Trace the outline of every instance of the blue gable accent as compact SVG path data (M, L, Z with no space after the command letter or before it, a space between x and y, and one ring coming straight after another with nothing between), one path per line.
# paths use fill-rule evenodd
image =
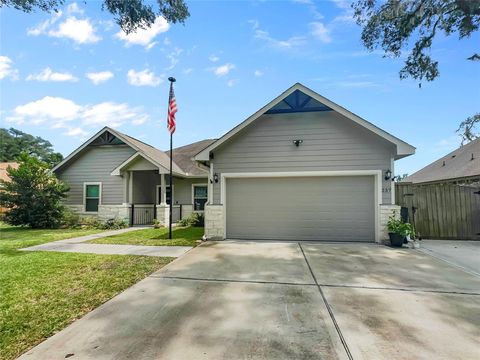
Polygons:
M269 110L264 113L269 114L290 113L303 112L328 111L332 111L332 109L318 101L307 95L299 90L295 90L294 92L285 98L276 105Z

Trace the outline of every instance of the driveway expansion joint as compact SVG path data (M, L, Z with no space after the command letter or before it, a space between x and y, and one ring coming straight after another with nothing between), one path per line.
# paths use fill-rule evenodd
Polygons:
M175 276L167 276L151 275L148 277L163 279L185 280L194 281L218 282L244 283L253 284L269 285L271 284L276 285L299 286L318 286L313 283L300 283L284 282L272 281L250 280L224 279L210 278L183 277Z
M315 276L301 244L299 241L298 245L312 277L315 283L325 305L339 337L342 344L349 359L353 360L353 357L351 353L347 343L345 339L331 307L326 298Z

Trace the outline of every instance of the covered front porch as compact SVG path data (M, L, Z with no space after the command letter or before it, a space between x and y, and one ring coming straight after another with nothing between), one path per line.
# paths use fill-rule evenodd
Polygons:
M156 219L161 225L167 225L169 220L170 206L171 201L173 209L172 218L173 222L189 217L192 212L203 213L205 204L208 199L208 190L207 177L200 176L190 177L174 171L173 186L170 182L170 178L167 169L154 163L141 156L137 156L124 165L117 168L117 172L112 174L122 176L124 185L124 203L129 209L129 221L131 226L142 225L152 225Z

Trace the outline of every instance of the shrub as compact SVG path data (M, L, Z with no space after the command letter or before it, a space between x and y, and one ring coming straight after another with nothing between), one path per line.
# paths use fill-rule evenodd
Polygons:
M23 152L18 159L19 163L18 169L8 168L7 172L10 178L8 182L0 180L3 189L0 193L0 205L8 209L5 215L5 221L11 225L15 225L28 226L32 228L51 228L58 227L61 223L63 218L64 208L62 201L67 195L69 189L66 184L58 180L50 170L47 164Z
M204 225L204 215L199 213L194 212L188 217L180 220L178 223L179 226L187 227L188 226L199 227L203 227Z
M409 223L404 223L401 219L397 219L393 216L391 216L387 224L387 228L390 233L396 233L401 235L405 237L409 235L412 239L413 237L414 239L415 233L413 226Z
M112 218L114 219L109 219L103 223L101 224L100 228L106 230L111 230L122 229L128 227L128 226L127 222L123 219L117 218Z
M66 207L63 212L63 217L61 222L63 226L70 228L79 228L81 225L80 215L71 209L67 207Z

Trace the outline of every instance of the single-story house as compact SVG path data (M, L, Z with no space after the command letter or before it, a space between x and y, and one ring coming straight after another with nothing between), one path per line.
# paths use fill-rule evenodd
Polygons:
M62 161L54 170L58 177L68 183L71 189L67 203L82 214L97 214L104 219L115 216L128 217L133 206L133 224L146 223L155 217L163 224L168 217L168 205L171 200L175 207L174 218L179 219L195 211L205 213L205 236L210 239L255 239L350 241L379 242L386 237L385 224L392 212L399 209L394 203L392 180L395 160L411 155L415 152L415 148L306 87L297 83L217 140L206 140L175 149L173 153L173 189L170 189L168 178L169 154L110 128L104 128Z
M407 210L405 216L413 223L422 237L432 239L439 239L480 240L480 137L458 148L428 165L396 184L397 192L396 203Z

